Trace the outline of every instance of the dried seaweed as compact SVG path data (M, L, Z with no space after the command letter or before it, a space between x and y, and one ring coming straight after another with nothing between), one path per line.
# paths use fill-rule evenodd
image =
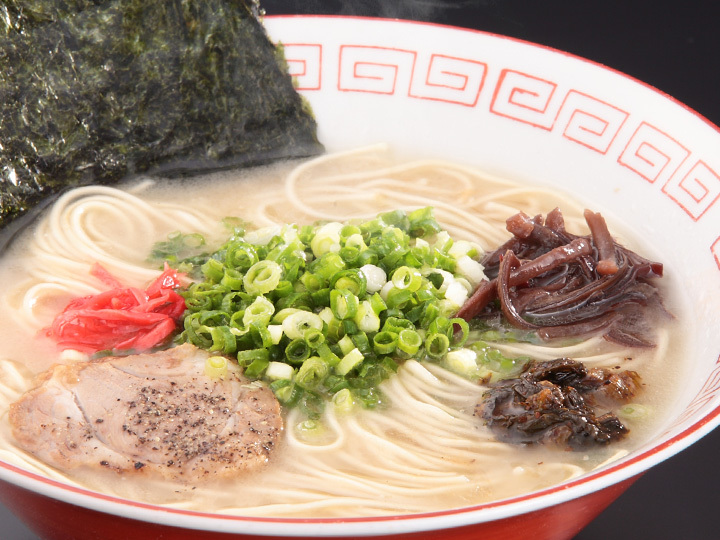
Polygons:
M63 187L94 183L111 183L137 173L184 174L262 163L279 158L311 155L323 150L317 140L315 120L294 89L278 51L268 39L257 17L257 3L247 0L13 0L0 6L0 228Z

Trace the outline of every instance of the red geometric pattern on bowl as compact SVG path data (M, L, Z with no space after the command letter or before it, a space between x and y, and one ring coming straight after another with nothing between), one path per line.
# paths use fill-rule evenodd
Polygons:
M688 173L683 176L675 175L666 183L662 190L666 194L674 201L689 215L696 221L712 206L714 205L720 196L720 176L701 160L694 164Z
M300 91L317 90L321 90L322 72L322 46L318 44L290 43L284 43L283 47L288 67L288 73L296 81L296 88Z
M603 154L610 154L614 146L619 153L617 162L650 183L660 185L662 193L697 222L720 199L720 176L700 157L689 163L691 152L682 142L648 122L643 120L636 124L632 134L627 129L630 113L618 106L578 89L559 88L559 84L544 76L503 68L493 87L486 85L488 63L478 58L462 58L437 52L428 54L411 49L351 44L341 44L337 54L338 69L336 87L339 91L408 96L476 108L482 92L491 93L490 113L548 131L561 131L566 139ZM319 43L283 44L291 75L298 80L299 90L308 91L323 89L322 64L331 60L323 58L323 44Z
M506 69L502 71L493 96L491 111L498 115L544 129L551 130L553 126L557 110L551 106L553 97L557 88L557 84L539 77L512 70Z
M662 437L666 436L678 429L691 418L706 409L708 413L713 409L713 403L720 391L720 356L719 356L714 369L700 390L690 403L672 424L667 428Z
M356 45L341 45L339 56L339 77L337 86L339 90L394 95L397 88L407 89L406 95L414 98L434 100L468 106L475 106L483 86L487 70L486 64L476 60L440 54L423 55L413 51L384 47Z
M339 74L337 86L339 90L350 92L364 92L380 94L394 95L397 88L409 88L412 79L417 53L413 51L384 47L370 46L344 45L340 47L339 62Z
M587 94L572 90L567 94L558 114L557 125L565 125L563 135L574 142L585 146L602 154L606 154L629 116L629 113Z
M618 160L620 164L629 168L650 183L663 183L670 178L690 154L690 151L670 136L646 122L642 122L635 131L623 150Z
M440 54L433 54L428 57L421 55L417 57L418 61L413 71L414 75L409 93L410 97L440 101L473 107L477 102L484 83L487 71L487 65L483 62L465 58L454 57Z

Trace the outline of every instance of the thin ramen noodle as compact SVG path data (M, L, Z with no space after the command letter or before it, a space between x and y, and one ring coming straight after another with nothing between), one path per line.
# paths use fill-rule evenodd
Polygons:
M396 374L381 385L387 406L343 415L330 402L323 413L321 432L307 432L296 409L286 413L283 443L266 468L239 478L190 486L149 480L133 482L116 474L89 469L63 473L40 462L14 444L7 421L8 406L32 385L33 376L57 362L70 363L85 357L68 351L60 354L41 334L70 298L100 292L104 285L89 272L96 261L127 285L141 287L159 274L146 260L152 245L174 231L197 232L219 243L222 239L221 217L235 215L261 229L284 224L371 217L382 211L433 206L438 222L456 239L471 240L492 251L509 237L504 220L521 210L532 216L561 207L569 231L585 231L582 205L552 190L493 177L457 164L430 160L396 163L387 147L376 146L248 172L226 172L202 180L170 185L148 178L119 189L87 186L64 194L31 231L13 245L1 269L3 315L0 336L4 345L0 365L0 459L25 469L73 485L170 507L256 516L369 516L431 511L498 500L570 480L629 453L658 426L669 399L656 389L681 369L672 362L671 329L659 328L653 351L626 350L596 337L568 344L493 343L509 357L525 355L542 361L566 356L594 366L638 370L647 388L638 399L647 414L642 420L626 419L632 434L623 441L587 452L566 452L545 448L526 448L498 442L473 411L486 388L433 364L407 359Z

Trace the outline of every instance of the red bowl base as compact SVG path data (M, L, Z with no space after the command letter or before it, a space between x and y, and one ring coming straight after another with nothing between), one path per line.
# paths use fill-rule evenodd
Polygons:
M247 540L279 540L286 537L241 535L186 529L140 521L92 510L47 497L5 482L0 481L0 500L44 540ZM536 511L499 520L456 528L396 535L373 536L373 539L399 538L410 540L511 540L569 540L577 534L628 488L635 481L635 477L580 498ZM325 537L329 540L335 540L341 537Z

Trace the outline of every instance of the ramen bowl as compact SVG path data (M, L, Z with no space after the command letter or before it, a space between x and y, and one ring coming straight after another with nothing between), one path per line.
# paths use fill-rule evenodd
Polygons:
M615 499L642 473L701 438L720 422L720 334L710 331L720 324L720 166L718 129L700 116L649 86L599 65L543 47L482 32L393 20L304 16L266 18L269 34L283 44L289 69L318 120L320 138L330 152L382 142L389 144L398 155L437 157L480 168L488 173L566 191L624 226L662 260L673 283L684 288L677 316L704 324L690 326L686 356L692 359L669 413L650 440L625 457L565 483L520 496L484 504L434 512L369 518L256 518L181 510L126 500L53 481L0 461L0 495L4 503L44 539L191 539L319 537L334 538L391 537L426 539L503 538L570 539Z

